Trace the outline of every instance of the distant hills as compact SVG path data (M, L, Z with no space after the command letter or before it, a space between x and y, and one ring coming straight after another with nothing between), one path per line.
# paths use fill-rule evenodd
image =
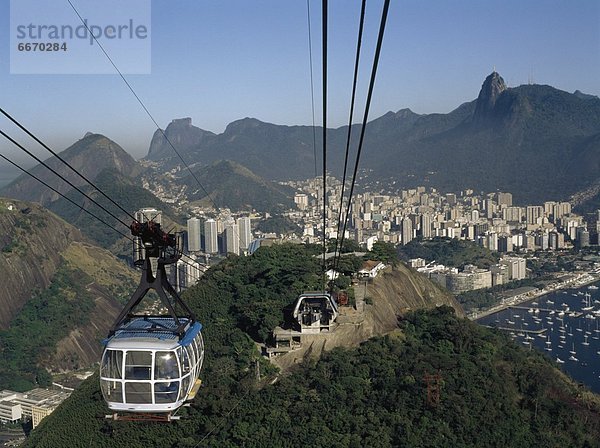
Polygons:
M521 203L566 198L569 194L586 187L597 179L600 166L600 98L577 91L571 94L546 85L524 85L510 89L496 71L484 80L477 99L461 105L448 114L417 114L407 109L388 113L368 123L361 167L373 170L371 176L375 179L394 179L400 187L427 185L449 191L456 191L466 188L487 191L504 190L512 192L516 201ZM314 176L313 132L311 126L282 126L247 118L231 123L221 135L195 128L189 119L175 120L164 130L173 143L182 142L178 148L187 163L209 164L217 160L228 159L242 164L258 175L271 180L300 179ZM347 127L328 130L328 157L331 173L340 175L343 165L343 152ZM146 159L157 161L168 167L180 164L173 151L156 134ZM317 141L322 133L317 127ZM318 159L321 149L317 142Z
M278 212L292 207L294 190L259 177L248 169L236 162L225 160L219 160L207 165L192 165L193 172L202 184L202 189L194 177L185 169L173 178L178 187L184 186L189 196L188 201L212 207L213 201L221 208L225 207L234 211L254 209L263 212ZM137 162L116 143L103 135L89 134L59 154L64 159L123 207L132 212L141 207L158 207L173 219L177 219L170 205L164 203L141 186L139 175L147 172L155 181L163 176L165 170L159 169L152 173ZM76 225L103 247L108 247L118 239L118 235L24 173L0 190L0 194L18 199L38 202L48 207L68 221ZM116 220L86 199L82 195L39 163L30 172L51 185L77 203L82 205L109 223L114 224ZM55 156L44 161L72 183L119 217L129 219L100 194L96 192L59 160ZM174 120L166 134L173 143L185 147L202 141L213 133L206 133L191 126L191 121L185 120ZM165 147L163 134L157 131L151 145L151 154L175 154L170 146Z
M100 134L87 133L84 137L59 154L65 160L86 177L93 181L104 169L110 169L129 177L137 176L142 170L138 163L124 150L115 142ZM0 195L30 201L34 201L46 205L61 197L45 187L41 186L38 182L26 174L22 175L0 190ZM69 191L73 188L41 165L36 165L30 172L51 185L63 194ZM82 179L55 157L51 157L44 162L76 186L88 185Z
M292 207L294 191L292 188L280 185L257 176L248 169L238 163L227 160L221 160L199 169L194 169L194 174L204 188L200 187L196 179L190 174L179 180L187 189L188 199L201 205L211 207L214 201L219 207L226 207L234 211L255 209L259 211L280 212Z

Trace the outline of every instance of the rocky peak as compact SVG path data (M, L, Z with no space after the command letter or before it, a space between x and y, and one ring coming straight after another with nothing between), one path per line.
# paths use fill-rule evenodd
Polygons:
M478 96L474 116L476 119L489 117L494 108L496 102L499 97L507 88L507 87L502 77L494 70L485 80Z
M259 127L262 123L261 121L255 118L245 117L245 118L234 121L228 124L224 132L225 134L236 133L242 132L249 129Z
M189 116L185 118L175 119L174 118L168 126L167 129L172 128L188 128L192 127L192 120Z
M194 126L191 118L187 117L172 120L165 130L157 129L154 134L150 145L148 155L145 157L151 160L157 160L163 157L169 157L175 155L169 143L170 142L179 150L188 151L200 145L206 137L214 135L213 133Z

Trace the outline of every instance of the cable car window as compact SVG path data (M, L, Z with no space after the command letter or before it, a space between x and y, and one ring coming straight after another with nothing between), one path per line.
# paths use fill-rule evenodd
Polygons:
M125 376L126 379L130 379L147 380L151 379L152 361L152 353L147 351L128 351L126 355Z
M121 403L123 402L122 389L122 383L118 381L101 380L101 386L103 395L107 401L112 402L116 402Z
M154 378L158 380L159 379L170 379L179 377L179 370L176 356L174 352L156 352L155 357L155 371Z
M125 383L125 387L126 403L151 404L152 402L151 383L139 382L130 382Z
M196 364L197 361L193 343L192 343L188 346L184 347L186 350L190 358L191 367L193 368Z
M154 384L155 403L171 403L177 401L179 389L179 381L173 381L169 382L158 382Z
M101 376L107 378L111 378L122 379L122 368L123 352L120 350L107 350L102 361L101 372Z
M180 399L186 399L190 388L190 384L192 380L190 374L182 379L182 382L181 395Z
M191 365L190 358L187 347L182 347L181 350L182 373L182 377L183 376L189 373L191 369Z

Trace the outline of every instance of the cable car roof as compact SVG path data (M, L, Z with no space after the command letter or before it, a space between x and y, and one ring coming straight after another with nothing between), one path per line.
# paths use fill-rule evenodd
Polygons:
M174 319L169 317L140 317L131 320L124 325L110 338L103 341L104 345L108 348L117 349L149 349L170 350L182 345L188 345L201 330L203 326L197 322L192 322L181 340L176 332L177 326ZM184 323L189 322L185 317L179 320Z

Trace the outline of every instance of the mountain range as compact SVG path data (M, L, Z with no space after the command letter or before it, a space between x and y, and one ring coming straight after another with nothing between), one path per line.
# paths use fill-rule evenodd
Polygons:
M396 187L405 188L423 185L446 191L458 191L469 188L479 191L510 191L516 204L538 203L548 200L563 200L600 182L600 98L577 91L568 93L547 85L525 85L509 88L497 72L493 72L484 81L476 99L462 104L448 114L418 114L406 109L388 113L368 123L360 166L368 171L368 181L393 181ZM202 183L203 188L183 169L172 178L190 192L190 201L206 205L215 202L222 208L277 211L291 204L292 191L272 182L280 180L303 179L315 176L315 156L320 161L320 141L322 129L309 126L282 126L247 117L230 123L222 134L217 134L193 126L190 118L174 119L165 129L154 132L146 159L152 162L155 179L182 164L171 144ZM93 181L105 169L134 185L139 185L139 175L146 170L116 143L102 135L90 133L60 154L76 168ZM57 201L56 194L40 186L25 174L0 190L4 196L33 201L48 205ZM333 175L341 176L347 131L346 126L328 130L328 169ZM33 168L32 173L54 185L64 194L72 188L39 165ZM84 182L52 156L47 163L77 186ZM351 147L351 163L357 146L354 137ZM600 203L599 197L589 196L590 204ZM352 132L356 138L361 126L353 125ZM313 136L317 137L317 148L313 147Z
M457 191L467 188L486 191L504 190L512 192L516 202L522 203L564 198L596 181L600 164L600 98L580 92L568 93L547 85L525 85L509 88L497 72L493 72L484 81L477 98L461 105L448 114L417 114L408 109L390 112L368 123L360 167L374 171L370 175L377 179L394 179L401 188L425 185L449 191ZM209 164L217 160L226 159L238 162L258 175L270 180L302 179L315 176L315 163L312 127L275 125L247 117L229 124L223 133L217 134L197 128L187 118L173 121L164 132L188 164ZM344 149L348 127L328 129L328 171L339 176L343 168ZM146 159L158 162L167 168L180 164L179 160L161 132L156 132ZM321 128L316 128L317 144L317 161L321 159ZM360 126L353 125L353 135L357 137Z
M163 202L142 186L139 178L142 173L152 182L156 181L163 188L165 182L172 180L177 184L174 188L186 190L188 201L211 207L215 204L220 208L228 208L233 211L248 210L276 213L293 206L293 189L261 178L237 162L226 160L219 160L207 165L192 165L192 173L184 169L175 176L164 176L165 172L142 166L116 143L103 135L89 133L58 155L84 175L120 205L131 213L141 207L157 207L177 222L178 218L170 205ZM112 232L53 191L41 185L30 176L23 174L1 189L0 193L8 197L37 202L49 208L69 222L76 225L103 247L108 247L116 241L118 234ZM30 172L111 224L118 223L115 219L85 198L66 182L61 180L39 163ZM52 156L44 162L104 207L123 219L129 219L99 193L95 191L57 158ZM180 139L176 134L184 124L185 120L176 120L175 130L166 133L178 144L193 140L196 133L192 130L189 135ZM151 148L161 139L155 135Z

